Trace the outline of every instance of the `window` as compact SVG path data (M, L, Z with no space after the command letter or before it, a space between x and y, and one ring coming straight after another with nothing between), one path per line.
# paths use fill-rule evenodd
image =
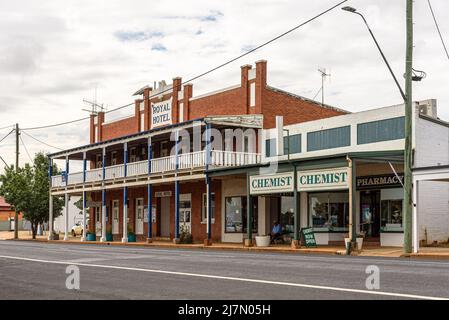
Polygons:
M94 143L98 142L98 125L95 126L94 135Z
M97 154L96 157L96 168L102 168L103 164L102 163L102 156L101 154Z
M256 97L255 86L255 82L254 82L250 84L250 107L254 107L256 103Z
M247 196L237 196L235 197L225 197L225 233L247 233ZM253 206L253 232L257 233L257 202L258 204L257 197L255 197L252 204Z
M307 151L313 151L335 148L349 146L350 144L350 126L336 128L307 133Z
M111 165L113 166L117 164L117 152L115 151L111 153Z
M129 160L130 163L135 162L136 162L136 148L134 147L130 149L130 153Z
M184 107L183 103L180 103L179 106L179 121L177 122L184 122Z
M281 224L283 232L288 233L293 233L294 231L294 197L290 196L281 196L281 207L279 223Z
M388 232L396 231L403 232L402 215L402 208L403 202L402 198L397 200L381 200L381 231Z
M309 194L309 213L312 217L312 226L317 231L347 231L349 223L349 192L334 192L332 193L313 193Z
M266 146L265 149L266 157L271 157L276 156L276 139L274 138L270 139L267 139L265 145Z
M202 221L205 222L207 221L207 195L208 194L204 193L202 195ZM215 193L211 193L211 218L212 222L214 222L215 216Z
M288 155L288 153L292 154L301 153L301 134L294 134L296 135L284 136L284 155ZM288 142L288 141L290 140L290 146Z
M402 139L405 137L405 117L398 117L396 118L388 119L358 124L357 129L357 144L364 144L384 141Z
M140 129L141 133L143 131L145 131L145 120L144 113L141 113L140 116Z

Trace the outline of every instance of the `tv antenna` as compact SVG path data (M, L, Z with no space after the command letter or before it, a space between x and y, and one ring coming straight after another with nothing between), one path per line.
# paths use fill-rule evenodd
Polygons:
M101 104L101 105L97 103L97 84L95 87L94 96L92 100L84 99L83 100L84 103L90 107L90 109L83 109L81 110L89 112L92 115L96 115L99 113L97 112L102 112L106 109L104 106L104 104Z
M326 77L331 77L331 75L330 73L328 74L325 68L319 68L318 71L321 75L322 80L321 83L321 90L322 102L321 100L322 106L324 106L324 83L326 79Z

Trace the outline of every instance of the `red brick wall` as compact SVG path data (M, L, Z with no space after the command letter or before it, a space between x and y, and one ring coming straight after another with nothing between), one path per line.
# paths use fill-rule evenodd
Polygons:
M105 124L103 124L102 137L102 141L108 140L114 138L131 134L136 133L139 131L138 125L135 117L129 118Z
M207 116L212 115L237 115L246 114L246 107L242 103L241 95L242 91L241 88L238 88L223 92L213 95L190 101L189 110L190 116L190 120Z
M336 116L344 114L346 113L337 109L323 107L317 103L297 98L285 93L277 91L267 88L264 93L263 111L264 117L264 128L271 128L275 127L275 116L284 116L284 125L287 125Z
M201 223L202 199L202 194L206 192L206 186L204 181L198 181L194 182L180 183L180 194L187 193L191 193L191 216L192 234L194 242L202 242L207 236L206 231L207 225ZM119 235L114 235L114 241L121 241L123 230L123 189L107 190L106 195L106 204L109 218L106 226L112 229L112 200L119 200ZM213 241L221 241L221 182L218 180L212 182L212 192L215 193L215 223L212 224L212 237ZM135 188L128 188L128 216L131 229L135 232L135 204L137 198L144 198L144 205L148 205L147 187L137 187ZM175 221L174 210L175 208L174 183L153 187L153 205L157 203L155 196L155 192L164 191L171 191L172 195L170 199L170 238L173 239L175 234ZM145 241L148 233L148 223L144 222L144 235L137 235L138 241ZM90 209L90 230L95 230L95 218L93 209ZM158 225L161 221L157 220L153 225L153 237L157 236ZM93 194L93 201L101 201L101 192L97 192ZM159 205L156 210L160 210Z

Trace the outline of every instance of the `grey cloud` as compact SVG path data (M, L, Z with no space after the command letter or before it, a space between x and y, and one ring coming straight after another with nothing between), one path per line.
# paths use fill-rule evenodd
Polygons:
M151 50L154 51L167 51L167 49L164 45L159 43L156 43L152 45Z
M153 32L135 31L125 31L121 30L123 31L117 31L113 34L117 39L123 42L140 41L144 41L157 37L162 37L165 35L161 32L157 31Z

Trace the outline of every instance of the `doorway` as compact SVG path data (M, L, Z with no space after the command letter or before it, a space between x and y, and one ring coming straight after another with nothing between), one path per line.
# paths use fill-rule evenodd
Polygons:
M119 232L119 200L113 200L112 205L112 233L114 234L118 234Z
M360 191L360 211L361 231L363 231L367 237L376 237L376 238L380 236L380 201L381 195L380 190L369 190L365 191Z
M136 227L135 225L136 230L136 234L140 234L139 235L143 234L144 218L144 200L143 198L139 198L137 199L136 200L136 210L135 214L136 220Z
M166 238L170 237L170 201L171 197L165 196L161 197L159 197L157 201L158 208L157 213L157 221L159 221L157 229L159 236L162 237Z
M191 194L181 194L180 196L179 211L180 218L179 222L179 231L180 233L184 230L183 229L187 232L191 234Z

